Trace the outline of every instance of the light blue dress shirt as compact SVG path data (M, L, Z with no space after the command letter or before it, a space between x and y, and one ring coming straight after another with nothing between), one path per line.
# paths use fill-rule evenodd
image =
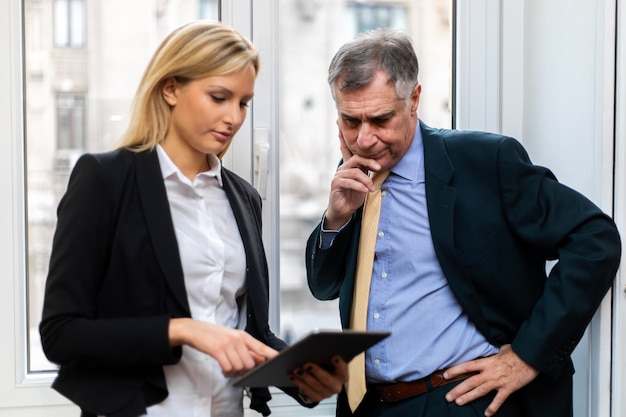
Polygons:
M382 186L382 202L368 308L367 329L371 331L391 331L393 335L366 351L366 373L368 381L377 383L415 380L429 375L433 372L470 360L494 354L499 350L487 342L469 320L451 291L436 257L432 241L426 203L423 141L418 123L413 141L404 157L391 169L391 173ZM330 245L336 233L322 231L322 247Z

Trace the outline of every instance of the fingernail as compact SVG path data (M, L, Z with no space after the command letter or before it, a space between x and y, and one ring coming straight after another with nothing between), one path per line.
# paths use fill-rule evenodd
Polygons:
M305 367L305 371L310 373L311 372L313 371L313 366L309 365Z

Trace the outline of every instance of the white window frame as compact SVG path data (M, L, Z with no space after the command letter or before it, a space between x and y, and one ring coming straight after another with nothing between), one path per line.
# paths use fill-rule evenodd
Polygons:
M5 126L6 139L0 142L0 191L5 198L5 203L0 206L0 227L4 232L0 238L0 262L6 275L0 282L0 314L5 342L0 345L0 415L15 416L29 415L34 408L46 406L50 416L68 416L67 400L49 388L51 377L50 373L27 373L27 288L26 279L25 182L24 122L23 103L23 82L22 3L18 0L11 0L0 3L0 54L3 60L0 70L0 87L5 93L0 98L0 125Z
M622 267L617 276L613 299L614 318L613 327L613 335L612 392L612 416L618 417L626 414L626 274ZM615 220L624 240L626 225L626 79L622 76L617 76L615 84L615 91L616 95L615 112L616 116L615 129L616 144L615 149L615 174L616 178L615 187ZM616 40L617 44L616 69L616 74L624 74L626 69L626 6L623 2L618 2L616 22L617 32ZM623 241L623 252L626 245Z

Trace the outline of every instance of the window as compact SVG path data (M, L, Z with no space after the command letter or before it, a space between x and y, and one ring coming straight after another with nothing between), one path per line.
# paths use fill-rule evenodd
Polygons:
M148 59L162 38L176 26L195 18L219 19L223 12L228 20L248 22L245 13L236 15L230 2L226 8L217 0L150 2L150 8L145 3L111 0L90 3L87 8L84 1L55 0L52 7L38 0L24 0L26 146L28 315L29 339L28 369L31 373L53 371L57 368L48 362L42 352L37 328L39 321L58 202L65 190L69 173L80 153L105 151L114 145L126 126L132 97ZM449 101L450 91L450 57L449 0L408 1L382 4L370 10L359 10L353 2L330 0L280 0L278 6L280 82L278 86L280 119L280 183L280 297L281 329L276 328L287 341L293 341L311 328L338 328L339 319L336 303L320 302L312 298L306 285L303 267L304 246L308 234L319 220L325 205L330 177L340 156L335 141L334 108L326 82L327 65L339 45L370 25L386 24L411 29L411 16L419 6L436 16L433 25L438 30L436 38L437 53L418 54L423 61L422 76L425 81L429 73L443 73L444 83L433 83L429 91L437 91L436 99L426 96L420 108L426 113L439 114L445 125L450 123ZM265 85L258 85L253 106L271 107L264 95ZM263 60L261 76L267 75L275 63ZM332 16L340 16L353 24L335 25ZM53 21L55 26L45 31L47 21ZM90 36L89 45L84 42L88 28ZM78 50L52 48L80 46ZM55 41L52 46L46 40L53 36ZM241 129L238 140L246 141ZM237 152L237 159L250 157Z
M319 221L326 206L331 178L341 156L337 142L336 113L326 78L330 60L340 46L361 32L381 26L395 27L406 30L413 40L420 64L420 81L424 86L419 109L420 118L436 127L451 127L451 104L451 0L372 1L367 3L341 0L291 1L279 1L279 116L280 176L279 180L280 222L280 308L281 336L287 340L297 339L315 328L340 328L337 302L319 301L313 298L307 286L304 255L307 238Z
M85 4L84 0L54 0L54 44L58 47L83 47L85 44Z
M55 366L47 361L42 352L38 330L53 233L56 225L56 207L66 188L68 177L78 157L84 152L99 152L109 150L120 137L126 126L132 98L150 56L164 37L177 26L199 17L218 19L219 0L151 2L131 2L124 0L93 1L87 9L84 0L55 0L51 2L24 0L25 84L26 140L27 233L28 319L28 371L33 372L56 370ZM86 27L92 36L89 46L85 42ZM45 40L54 37L54 46ZM44 23L54 21L53 27Z
M56 119L57 149L62 150L81 150L84 148L85 134L85 98L83 94L56 93L56 111L57 115Z
M357 4L347 5L347 14L351 17L350 21L355 25L356 33L364 32L379 27L386 27L407 28L407 10L404 6L375 4Z
M83 45L93 7L100 7L99 21L114 15L117 25L133 31L135 42L128 45L128 31L118 35L110 27L101 31L109 36L106 46L117 46L114 54L100 47L97 61L82 60L82 67L94 77L86 88L65 90L52 85L61 81L55 68L58 63L50 50L56 44L55 0L8 0L0 3L0 80L4 94L0 98L0 118L11 140L0 141L2 174L0 184L7 204L0 205L2 229L0 258L8 276L2 280L1 300L3 327L9 335L9 342L1 344L0 415L75 415L77 410L49 388L50 377L33 374L34 370L55 369L42 358L37 333L43 283L39 277L45 277L57 198L65 187L64 179L56 178L53 161L56 150L55 91L85 93L85 131L91 132L83 146L92 151L108 148L124 127L129 97L138 81L135 67L142 68L156 44L171 26L198 15L198 1L143 1L111 0L80 3L86 26L82 30ZM457 85L458 108L471 114L461 119L463 128L492 128L491 119L501 120L504 128L522 132L523 110L535 107L533 115L545 110L547 116L556 112L566 123L538 123L533 117L525 115L534 129L571 127L572 114L535 97L546 83L564 85L564 101L573 98L569 85L595 86L590 100L571 100L586 117L577 119L576 129L596 144L603 142L597 126L613 123L607 115L615 111L593 107L606 96L613 96L615 86L594 73L558 70L560 51L582 51L584 67L623 74L625 33L621 31L616 48L614 26L615 1L593 2L564 16L561 12L569 2L560 0L554 8L538 2L456 2L458 69L464 86ZM328 185L328 176L339 158L331 143L334 137L332 99L326 95L324 75L333 52L343 42L344 12L349 14L348 2L341 0L257 0L236 4L280 5L280 59L281 163L294 158L308 174L301 190L310 190L310 184ZM604 346L600 355L582 355L576 375L584 385L578 398L591 404L575 408L576 415L613 416L623 415L624 369L624 277L614 291L612 323L610 302L591 334ZM445 126L449 121L449 50L431 41L415 43L421 67L422 98L419 115L433 126ZM400 5L407 10L409 31L417 38L428 36L446 39L449 1L417 0L380 1L379 5ZM281 166L282 215L288 219L290 201L308 223L303 223L307 234L325 206L325 200L298 198L297 181L301 176L292 164ZM618 106L616 198L603 198L605 208L615 202L620 227L624 225L624 165L624 107L626 90L622 78L617 77ZM309 297L300 272L282 265L281 279L292 283L285 286L283 324L289 326L290 314L299 312L297 297ZM555 158L580 146L551 147L550 131L536 138ZM613 168L599 155L613 155L594 148L594 179ZM24 370L23 333L27 326L23 312L27 310L30 324L29 374ZM276 407L277 396L272 402L275 416L309 415L304 408ZM233 0L224 3L226 19L250 22L248 14L232 19ZM275 29L276 21L253 21L263 34ZM300 266L303 249L293 248L289 264ZM610 54L618 50L618 62L609 65L597 53ZM564 74L595 80L589 84L572 82ZM626 8L619 8L617 28L626 23ZM610 195L611 172L599 178ZM283 224L281 252L288 248L288 234ZM327 151L321 154L308 154L308 144ZM24 163L23 131L27 131L28 153ZM302 322L318 323L318 316L309 314ZM97 77L105 66L112 79ZM26 243L28 243L28 273L24 269ZM23 206L25 179L28 196L26 211ZM158 10L156 4L169 6L165 16ZM65 22L69 22L69 1L62 1L67 12ZM303 245L302 237L294 236L290 241ZM22 237L24 224L28 225L28 239ZM22 105L26 111L26 124L22 126ZM328 307L328 314L337 315L336 307ZM542 63L543 72L537 74L537 62ZM28 274L28 293L22 287ZM309 195L325 196L326 189ZM419 32L432 25L429 35ZM441 87L441 94L430 91L434 87ZM569 35L580 32L581 40ZM334 408L330 406L327 415L334 415ZM568 44L585 48L563 48ZM311 412L321 415L319 406ZM263 72L270 66L264 61ZM65 38L72 38L67 28Z
M203 19L208 19L219 20L221 13L220 7L221 5L219 0L200 0L199 5L199 17Z

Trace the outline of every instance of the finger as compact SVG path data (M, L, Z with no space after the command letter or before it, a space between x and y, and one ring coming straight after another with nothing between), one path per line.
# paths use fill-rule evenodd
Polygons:
M233 349L227 349L227 356L229 361L231 365L231 372L237 372L241 371L245 369L252 369L255 365L255 363L245 346L238 346Z
M349 149L346 143L342 133L340 129L338 133L338 134L340 145L340 149L344 162L349 160L353 155L353 154Z
M252 352L260 356L264 359L270 359L278 355L278 351L263 343L246 333L244 333L244 339L247 349Z
M373 183L369 177L365 174L361 179L357 176L352 175L350 176L338 177L333 180L333 187L342 191L350 191L364 194L362 197L364 199L367 192L374 191Z
M476 372L481 372L488 368L488 362L492 358L486 358L482 359L479 359L466 362L460 364L452 367L445 370L443 375L445 379L451 379L463 374L467 373Z
M302 393L312 400L319 401L332 395L332 391L327 389L313 373L313 365L307 365L297 371L293 376L292 380L299 388Z
M453 400L456 404L460 406L465 405L479 398L481 398L493 391L496 388L491 384L486 383L479 385L457 397ZM448 396L445 397L448 399Z
M256 366L266 361L267 360L266 357L263 356L253 351L249 351L249 353L254 361Z
M508 396L504 391L498 391L498 392L490 404L487 408L484 413L486 417L490 417L494 415L500 408L504 403Z
M230 376L233 371L233 368L231 363L226 353L225 352L221 352L217 354L214 357L217 361L222 371L223 375L228 376Z
M338 168L338 171L343 170L358 168L364 175L369 176L369 171L377 172L381 170L380 164L374 159L364 157L354 154L348 160L344 159L344 163Z
M333 364L335 368L335 374L337 378L341 381L342 385L348 380L349 376L348 366L344 359L339 356L335 356L333 359Z
M445 395L448 402L460 402L465 403L470 401L474 399L471 393L475 390L480 389L478 388L485 385L484 380L477 375L469 378L457 385ZM484 387L481 391L485 391Z

